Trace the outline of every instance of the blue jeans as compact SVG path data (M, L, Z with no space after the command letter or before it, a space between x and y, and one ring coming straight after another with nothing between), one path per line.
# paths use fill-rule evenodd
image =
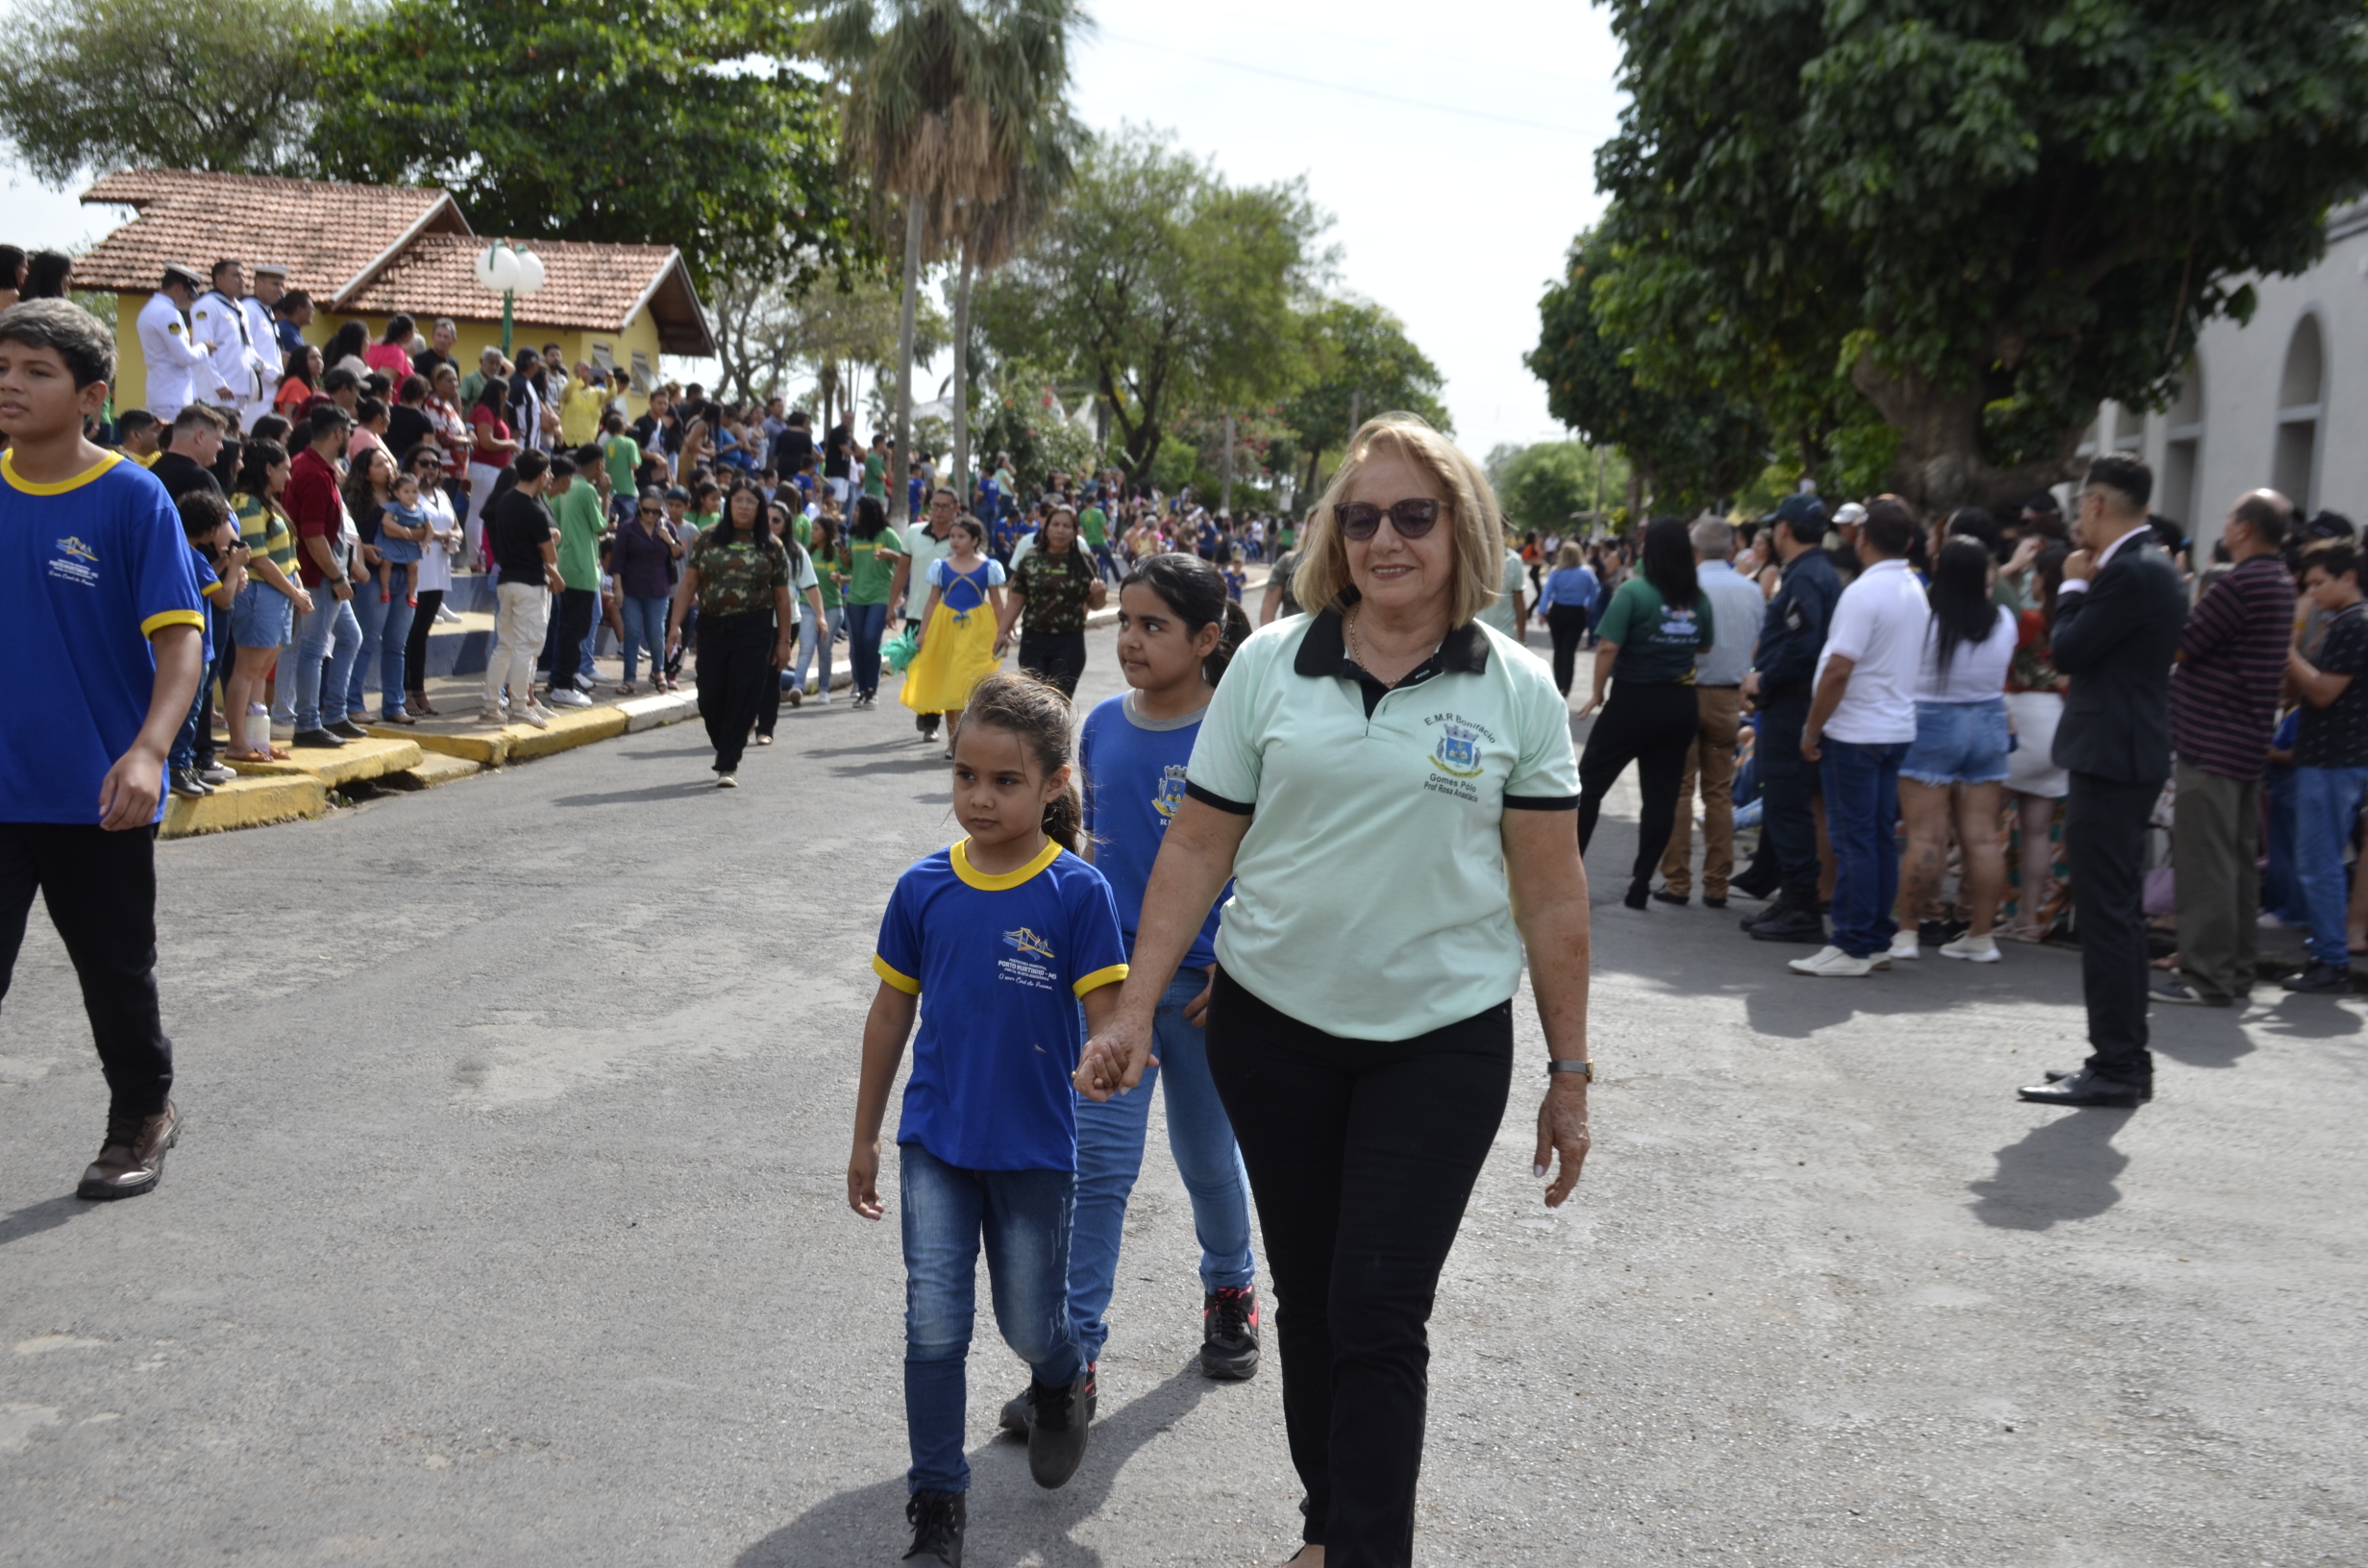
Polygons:
M867 604L849 603L844 606L849 638L852 689L859 694L876 694L880 675L880 647L886 624L886 603Z
M1890 916L1897 894L1899 868L1897 778L1909 743L1857 744L1824 738L1820 772L1826 805L1828 833L1838 867L1832 905L1832 943L1854 958L1865 958L1885 953L1897 927Z
M381 603L375 578L357 584L355 605L363 637L348 690L348 712L366 711L364 689L367 678L376 671L382 717L400 716L405 712L407 643L414 612L407 592L397 593L388 602Z
M292 719L297 731L321 727L323 695L326 690L333 703L346 696L353 681L363 635L351 602L337 600L326 582L313 589L314 610L298 618ZM284 659L278 689L285 691L288 685ZM328 716L331 722L343 721L346 710L342 708Z
M832 674L833 645L846 614L845 605L826 607L819 633L810 614L801 618L798 649L792 675L795 689L803 692L808 667L814 663L819 652L820 691L826 694L829 691Z
M2295 805L2294 768L2271 764L2265 771L2265 791L2269 818L2267 862L2262 883L2261 909L2292 926L2306 922L2306 915L2296 872L2297 822Z
M1047 1386L1073 1384L1085 1367L1069 1321L1066 1294L1075 1175L1060 1170L977 1171L950 1165L917 1143L900 1143L900 1216L907 1283L905 1397L911 1463L908 1490L966 1491L971 1481L966 1457L966 1359L973 1332L976 1264L983 1235L996 1323L1006 1343Z
M664 597L624 596L620 612L624 626L623 679L627 684L635 681L640 649L647 649L654 677L662 671L669 600Z
M2343 856L2358 821L2364 792L2368 792L2368 767L2328 768L2297 766L2292 772L2296 818L2295 876L2310 926L2309 950L2316 962L2339 968L2349 964L2346 931L2348 886Z
M1081 1095L1076 1098L1078 1155L1075 1213L1069 1269L1069 1312L1085 1360L1096 1361L1109 1335L1103 1315L1113 1292L1127 1202L1143 1163L1153 1081L1164 1086L1171 1151L1190 1195L1201 1252L1199 1270L1204 1292L1254 1284L1246 1173L1208 1067L1204 1030L1184 1017L1184 1010L1208 983L1205 970L1187 968L1172 983L1154 1014L1155 1066L1147 1068L1138 1089L1098 1104Z

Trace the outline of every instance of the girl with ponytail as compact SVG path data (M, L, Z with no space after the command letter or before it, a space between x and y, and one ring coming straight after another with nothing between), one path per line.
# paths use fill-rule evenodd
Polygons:
M1208 1066L1203 1032L1219 916L1213 910L1154 1015L1154 1058L1138 1091L1102 1100L1077 1098L1077 1185L1069 1256L1069 1317L1091 1374L1108 1334L1102 1317L1112 1296L1127 1203L1144 1157L1152 1082L1164 1086L1171 1149L1191 1199L1199 1240L1204 1337L1199 1369L1209 1378L1239 1380L1255 1372L1261 1351L1246 1174ZM1078 752L1084 769L1085 849L1110 885L1130 953L1146 891L1169 821L1184 799L1186 769L1206 711L1234 649L1252 629L1216 567L1194 555L1172 552L1141 561L1121 584L1118 658L1131 690L1100 702L1085 720ZM1024 1394L1004 1408L1003 1427L1025 1434L1033 1415Z
M904 1374L910 1457L907 1515L916 1531L913 1553L959 1563L967 1488L965 1391L975 1260L984 1242L999 1331L1030 1370L1028 1453L1032 1480L1047 1489L1064 1484L1083 1458L1094 1404L1092 1373L1062 1303L1077 1173L1073 1075L1084 1045L1079 1015L1097 1028L1110 1022L1128 965L1110 889L1099 870L1069 850L1082 840L1068 701L1033 677L995 672L971 689L954 747L952 807L968 837L910 867L899 880L883 918L873 968L880 981L866 1027L847 1196L859 1216L881 1218L879 1137L890 1093L922 996L926 995L898 1132L902 1242L908 1276Z

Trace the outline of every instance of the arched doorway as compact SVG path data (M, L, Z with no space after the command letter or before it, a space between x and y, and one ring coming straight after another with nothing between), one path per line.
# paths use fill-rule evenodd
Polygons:
M2179 395L2165 415L2165 446L2157 506L2162 514L2183 523L2191 538L2201 536L2201 521L2194 512L2206 409L2204 377L2199 360L2191 359L2181 374Z
M2306 314L2297 325L2288 347L2280 390L2277 431L2271 483L2305 516L2314 508L2316 467L2325 386L2325 359L2323 334L2315 314Z

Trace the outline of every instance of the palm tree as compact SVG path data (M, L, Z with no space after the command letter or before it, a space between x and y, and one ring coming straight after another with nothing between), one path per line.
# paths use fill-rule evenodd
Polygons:
M913 331L922 265L926 256L961 239L962 215L1003 204L1035 159L1042 123L1049 113L1067 114L1059 99L1069 84L1069 39L1090 24L1076 0L826 0L814 36L821 53L837 65L845 81L844 156L871 191L870 219L882 239L892 233L891 201L901 207L903 281L898 373L896 452L909 461ZM903 520L906 487L890 475L891 517Z

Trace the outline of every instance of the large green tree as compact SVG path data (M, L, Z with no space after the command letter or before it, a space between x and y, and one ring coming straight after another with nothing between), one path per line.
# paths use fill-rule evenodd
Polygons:
M312 158L330 176L386 184L427 184L450 188L481 233L677 245L703 285L727 271L801 281L846 259L851 233L836 165L834 125L822 85L790 66L802 40L784 10L753 0L392 0L338 33L325 61Z
M1897 436L1893 486L1930 505L2002 499L2061 476L2100 399L2155 406L2167 396L2203 323L2251 307L2243 274L2295 272L2319 256L2328 205L2368 183L2368 30L2357 0L1613 0L1613 26L1625 46L1623 129L1597 153L1597 185L1614 200L1600 230L1618 262L1601 287L1601 312L1644 380L1679 388L1724 384L1761 404L1786 431L1816 426L1813 404L1862 398Z
M14 64L0 74L0 134L36 176L54 184L125 166L175 167L248 173L284 173L299 164L312 118L315 66L342 8L313 0L215 0L199 13L178 0L28 0L8 18Z
M977 316L988 346L999 358L1029 358L1062 380L1086 381L1108 410L1128 474L1147 476L1174 414L1187 405L1221 408L1263 403L1287 391L1298 378L1296 313L1328 257L1318 247L1325 224L1300 181L1238 187L1155 132L1132 125L1117 135L1088 142L1065 206L1036 229L1012 264L978 289Z
M1609 517L1622 502L1629 478L1628 464L1615 452L1576 440L1498 446L1488 454L1486 468L1511 531L1570 535L1580 516Z
M1539 345L1524 355L1524 362L1547 386L1549 412L1595 445L1616 446L1627 455L1637 484L1662 510L1717 502L1732 495L1766 464L1770 432L1754 404L1678 367L1662 385L1641 384L1632 364L1634 345L1604 320L1597 304L1608 275L1618 270L1601 237L1590 233L1571 247L1564 278L1550 287L1541 302L1542 333Z
M1387 411L1416 412L1443 432L1452 433L1452 421L1440 396L1444 380L1435 364L1409 339L1402 320L1378 305L1358 298L1320 299L1302 314L1299 336L1303 345L1304 379L1281 406L1282 418L1296 434L1296 453L1308 465L1304 488L1313 495L1323 453L1344 452L1357 421Z

